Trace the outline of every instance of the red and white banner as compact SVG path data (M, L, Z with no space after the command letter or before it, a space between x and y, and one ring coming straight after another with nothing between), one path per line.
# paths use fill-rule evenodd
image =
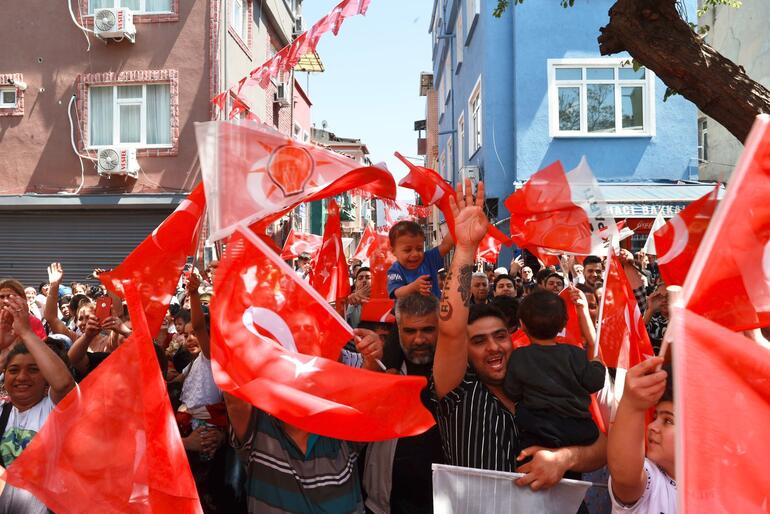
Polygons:
M239 96L243 87L256 84L265 89L270 85L271 80L283 73L291 71L305 54L314 52L321 37L331 30L336 37L344 20L350 16L365 15L371 0L344 0L333 8L330 12L315 23L310 29L303 33L265 62L240 79L235 86L215 96L211 101L221 109L225 106L227 95L232 92Z
M389 247L388 231L376 231L371 224L368 224L364 231L357 247L351 259L357 259L363 262L369 260L374 251L379 248L387 252Z
M673 376L676 386L675 410L677 435L676 475L680 512L688 514L711 512L743 513L767 511L770 480L765 459L770 453L770 437L766 434L770 422L770 349L707 319L685 309L673 307L670 330L674 330L675 355Z
M290 260L298 258L301 254L306 253L310 255L311 260L314 260L320 249L323 241L323 237L315 234L296 231L292 228L289 233L281 253L281 260Z
M327 221L325 226L322 245L318 253L318 257L311 269L309 281L312 287L328 302L339 302L350 294L350 278L346 259L343 248L339 207L335 200L330 199L327 211Z
M305 145L267 126L248 122L219 122L198 123L196 130L201 166L209 210L210 236L212 240L222 239L234 231L238 224L250 225L257 222L266 225L276 220L301 203L317 200L352 191L388 199L395 199L396 189L395 181L388 170L377 167L361 167L359 163L349 158L313 145Z
M610 242L618 238L617 227L601 194L598 184L584 157L578 166L567 174L559 161L533 174L525 185L503 202L510 213L511 238L519 247L537 246L554 253L569 253L581 255L605 255Z
M663 279L667 285L683 285L688 272L718 203L719 184L712 191L692 203L666 223L663 227L653 233L657 255L656 261Z
M495 267L502 247L502 242L495 238L489 233L487 233L477 249L476 260L478 262L483 261Z
M218 268L216 290L211 306L212 344L212 368L217 385L224 391L234 395L294 426L312 433L345 440L372 441L417 435L434 425L433 417L420 402L420 393L427 383L423 377L396 376L349 367L337 362L342 348L353 336L350 327L316 292L250 231L240 229L230 239L225 257Z
M746 141L744 151L731 178L726 194L718 206L695 257L683 289L682 299L687 308L700 315L736 331L770 326L770 200L770 115L759 115Z

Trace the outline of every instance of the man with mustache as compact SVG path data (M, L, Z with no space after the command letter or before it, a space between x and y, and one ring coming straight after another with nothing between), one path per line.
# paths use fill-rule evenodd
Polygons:
M367 449L364 477L364 488L367 494L366 507L375 514L420 513L432 513L433 509L431 463L443 462L440 437L437 428L434 426L423 434L370 444ZM397 299L395 306L395 311L402 363L390 371L403 374L430 377L432 369L438 330L438 299L434 296L414 293Z

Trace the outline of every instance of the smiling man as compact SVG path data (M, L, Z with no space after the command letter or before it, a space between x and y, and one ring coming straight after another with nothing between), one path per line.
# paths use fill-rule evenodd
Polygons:
M477 198L472 197L470 184L466 183L464 196L458 190L457 199L450 202L456 222L456 248L439 305L439 328L432 379L430 387L445 456L449 465L504 471L518 471L526 474L515 482L522 486L528 485L535 490L552 486L560 480L568 470L581 472L600 468L606 461L606 438L602 435L592 446L574 446L555 449L544 449L539 447L521 448L515 425L515 405L505 396L502 386L512 346L503 317L495 308L487 306L470 306L472 296L470 287L474 259L478 245L487 231L488 221L484 213L484 186L479 182ZM533 458L525 464L516 464L527 457Z

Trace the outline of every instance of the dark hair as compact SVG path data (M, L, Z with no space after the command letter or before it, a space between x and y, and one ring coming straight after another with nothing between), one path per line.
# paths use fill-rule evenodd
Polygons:
M403 314L420 317L430 315L438 312L439 304L438 299L432 295L423 295L419 293L413 293L397 299L395 303L395 314L398 321Z
M371 272L370 268L368 267L361 266L356 272L354 276L354 280L357 279L358 275L363 272Z
M311 260L311 256L310 254L306 252L302 252L298 257L298 260L305 261L309 261Z
M48 285L50 285L46 282L41 282L39 285L38 289L39 293L43 294L43 288Z
M509 281L515 286L514 278L511 276L507 274L501 274L494 279L494 285L493 290L496 290L496 288L498 284L501 280L507 280Z
M507 328L506 315L496 306L492 304L474 304L470 306L468 320L469 325L480 319L488 317L492 317L500 319Z
M602 264L602 260L600 257L592 255L588 255L583 261L583 266L585 267L591 264Z
M185 323L185 324L190 322L191 320L191 314L189 310L184 309L180 309L174 316L174 321L181 318Z
M68 357L68 349L65 343L61 340L57 338L51 337L46 337L44 342L65 364L70 369L70 361Z
M575 287L586 295L593 295L598 301L598 297L596 297L596 292L595 288L583 283L577 283L579 284L575 284Z
M519 305L519 299L508 296L497 296L492 299L492 305L500 310L506 316L506 325L509 329L518 326L518 318L517 313Z
M562 298L550 291L539 289L526 296L521 303L518 310L519 321L526 327L527 334L534 338L544 340L553 339L566 326L567 318L566 307Z
M565 279L563 275L557 272L550 272L545 278L543 281L543 286L550 278L555 277L562 281L562 285L563 284L565 283Z
M374 331L374 330L381 329L392 331L393 327L392 323L381 322L367 321L360 321L357 327L358 328L366 329Z
M25 298L24 286L17 280L10 278L0 279L0 289L7 288L11 289L18 295L22 298Z
M13 346L6 357L5 370L11 362L14 357L20 355L28 354L30 353L26 346L22 341Z
M390 230L388 236L391 247L394 247L398 238L408 235L415 236L420 236L425 239L424 233L420 225L416 222L407 220L396 222Z
M544 283L547 279L553 272L546 267L542 267L535 275L535 282L539 285L544 285Z
M80 293L73 295L69 303L70 312L73 317L77 318L78 311L83 304L87 303L91 303L90 299L87 295Z
M60 308L65 304L69 306L69 302L71 301L72 297L71 295L67 295L65 294L60 298L58 303Z
M673 378L673 374L672 365L670 362L663 364L662 369L667 372L666 386L663 394L659 400L659 402L667 401L674 402Z

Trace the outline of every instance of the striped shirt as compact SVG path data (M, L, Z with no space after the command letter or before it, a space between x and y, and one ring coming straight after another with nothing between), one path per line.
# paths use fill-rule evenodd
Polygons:
M231 432L231 443L240 453L247 466L247 501L249 513L271 514L286 513L309 514L336 514L363 513L363 504L357 466L358 452L363 445L311 434L304 455L286 433L281 422L269 414L254 409L248 434L243 442L239 442Z
M447 464L464 467L511 472L515 470L515 459L519 451L518 434L514 421L514 416L480 380L472 369L468 368L463 381L452 391L439 401L436 396L433 380L430 381L431 398L436 406L436 418L442 441L442 446Z

